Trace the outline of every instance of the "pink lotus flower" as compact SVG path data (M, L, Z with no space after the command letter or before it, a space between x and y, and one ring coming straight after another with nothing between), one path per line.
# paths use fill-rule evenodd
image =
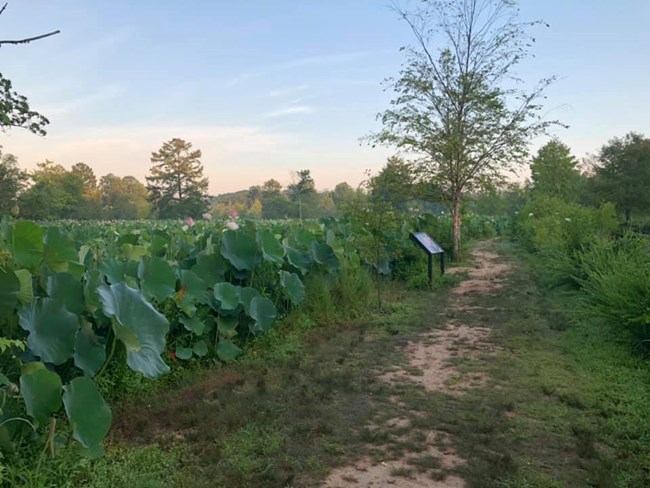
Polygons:
M185 223L190 226L194 225L194 221L192 217L188 217L185 219Z
M236 222L232 221L228 221L226 224L226 228L230 230L235 230L239 229L239 225Z
M238 218L238 214L237 210L233 210L229 212L229 216L232 218Z

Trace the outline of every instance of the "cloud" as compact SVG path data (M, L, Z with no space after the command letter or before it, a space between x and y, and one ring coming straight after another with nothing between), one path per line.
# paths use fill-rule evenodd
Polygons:
M313 65L322 65L344 63L357 60L378 53L378 51L354 51L352 52L312 56L287 60L274 64L268 66L260 70L239 75L225 81L224 85L227 87L232 87L252 79L259 78L268 74L292 68Z
M304 91L310 86L306 84L301 85L288 87L276 89L269 92L267 96L274 97L281 97L295 94L295 93Z
M125 93L126 89L122 86L116 85L111 85L102 88L94 93L81 97L75 97L67 101L49 104L42 104L38 107L40 112L45 113L49 116L58 115L65 115L91 105L116 98Z
M314 111L313 107L302 105L303 106L291 106L279 109L268 113L262 116L263 119L267 119L281 117L289 115L300 114L313 113Z

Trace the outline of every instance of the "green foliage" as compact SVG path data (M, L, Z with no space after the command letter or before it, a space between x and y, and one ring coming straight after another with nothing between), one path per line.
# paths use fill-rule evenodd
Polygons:
M650 140L641 134L631 132L623 138L614 138L601 148L598 158L594 180L594 188L601 201L609 201L614 203L618 209L624 212L626 222L630 221L632 212L647 212L650 208L650 193L648 189L650 185Z
M14 127L19 127L24 128L37 135L46 135L45 126L50 123L47 118L31 109L26 97L14 91L11 81L0 74L0 126L5 128Z
M530 42L524 28L531 25L518 22L516 3L508 0L488 0L473 8L464 1L440 1L422 2L410 12L397 9L414 34L416 45L405 49L406 60L399 75L389 83L395 95L388 110L377 116L384 128L370 137L372 142L388 145L410 153L415 160L421 180L440 193L451 206L453 218L454 259L461 260L461 208L466 195L503 178L502 171L527 156L527 142L556 122L539 117L544 90L553 79L543 79L529 92L513 87L508 81L516 76L515 67L528 53Z
M532 191L534 195L539 194L554 197L573 202L578 200L583 186L583 180L577 167L578 162L571 154L569 147L558 140L554 139L541 147L531 163Z
M200 161L201 155L201 150L192 150L192 144L181 139L175 138L163 143L162 147L158 152L152 153L151 160L152 164L151 175L146 178L149 198L158 216L162 218L175 218L189 216L201 216L207 209L207 201L208 179L203 177L203 167Z

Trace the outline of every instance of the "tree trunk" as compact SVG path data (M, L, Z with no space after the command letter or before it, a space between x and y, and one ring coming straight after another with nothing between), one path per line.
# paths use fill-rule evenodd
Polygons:
M453 257L454 261L459 262L462 260L462 252L461 229L462 224L461 213L461 204L460 199L453 201L452 210L452 226L453 248Z

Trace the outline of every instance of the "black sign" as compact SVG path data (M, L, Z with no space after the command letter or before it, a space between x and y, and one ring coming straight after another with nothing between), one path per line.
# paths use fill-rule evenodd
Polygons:
M411 235L413 239L424 250L430 255L444 253L444 251L427 233L423 232L412 232Z

